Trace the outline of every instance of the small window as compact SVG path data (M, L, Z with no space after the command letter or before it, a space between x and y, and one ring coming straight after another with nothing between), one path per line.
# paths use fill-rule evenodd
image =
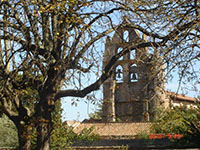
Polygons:
M123 39L125 42L129 42L129 32L126 30L123 34Z
M120 53L123 49L121 47L117 49L117 53ZM117 60L123 60L123 56L122 56Z
M137 82L138 80L137 67L137 65L136 64L132 64L130 68L129 77L130 75L130 82Z
M123 67L120 65L118 65L115 69L115 79L117 83L119 83L123 82Z
M136 51L135 50L131 50L133 51L130 51L130 60L131 60L135 59L136 55Z

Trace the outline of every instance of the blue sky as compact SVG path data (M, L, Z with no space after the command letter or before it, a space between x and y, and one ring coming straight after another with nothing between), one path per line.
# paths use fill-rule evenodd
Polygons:
M94 112L95 109L98 108L97 104L95 105L90 102L85 103L85 99L81 99L79 100L81 101L77 102L77 106L73 105L72 104L71 98L72 99L74 99L70 97L68 98L63 98L62 101L63 112L62 117L63 117L63 121L67 120L71 120L82 121L87 118L89 118L89 114L93 112ZM101 90L100 90L96 92L96 97L100 99L102 94Z

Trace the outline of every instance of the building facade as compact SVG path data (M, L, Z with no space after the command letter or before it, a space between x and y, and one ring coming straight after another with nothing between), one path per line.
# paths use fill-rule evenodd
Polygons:
M130 50L122 55L118 60L113 67L113 75L103 83L103 95L104 99L103 106L103 121L108 122L119 121L128 122L132 122L151 121L155 116L156 109L163 107L163 108L167 108L169 105L169 100L167 100L164 90L165 81L164 78L164 66L161 57L156 52L152 53L146 48ZM140 35L137 31L132 28L127 26L123 26L118 28L115 32L113 37L111 38L108 37L106 41L104 57L103 62L103 69L111 58L118 53L126 49L131 45L137 44L143 42L145 42L147 37L144 35Z

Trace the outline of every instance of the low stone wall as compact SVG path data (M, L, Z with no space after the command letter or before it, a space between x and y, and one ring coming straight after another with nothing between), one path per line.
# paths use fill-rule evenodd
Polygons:
M94 127L94 128L93 132L100 135L100 136L105 137L117 137L115 136L122 137L133 137L141 133L145 133L148 134L150 133L150 129L152 125L151 123L80 123L79 125L74 128L74 130L76 133L80 133L84 128L87 128Z

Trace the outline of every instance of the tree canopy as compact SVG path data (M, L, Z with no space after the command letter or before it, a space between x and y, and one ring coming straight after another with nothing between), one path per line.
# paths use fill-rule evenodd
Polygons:
M54 109L56 100L68 96L84 97L93 90L97 90L103 82L110 75L109 70L114 62L108 65L103 74L97 81L90 85L83 87L80 81L80 77L75 74L81 75L90 71L97 66L98 53L95 47L95 43L115 29L113 28L105 28L103 29L97 26L103 26L104 17L124 8L118 6L105 9L99 7L101 1L48 1L27 1L15 0L13 1L1 1L0 5L1 9L0 14L0 40L0 88L1 92L0 96L3 112L16 124L18 131L20 149L30 149L31 128L36 125L38 132L37 149L49 149L52 124L51 114ZM74 89L65 88L66 90L62 89L63 85L70 86L74 85Z
M200 16L199 2L198 0L188 1L184 0L178 1L167 0L151 1L144 1L142 0L137 2L131 2L129 1L132 7L131 8L130 13L127 13L130 19L130 24L141 32L146 34L149 38L148 39L150 47L149 50L152 50L153 54L156 50L161 55L166 66L167 79L169 79L171 73L176 69L178 73L180 83L187 84L192 81L195 86L199 85L199 60L200 56L199 47L199 22ZM134 26L132 23L134 20Z

